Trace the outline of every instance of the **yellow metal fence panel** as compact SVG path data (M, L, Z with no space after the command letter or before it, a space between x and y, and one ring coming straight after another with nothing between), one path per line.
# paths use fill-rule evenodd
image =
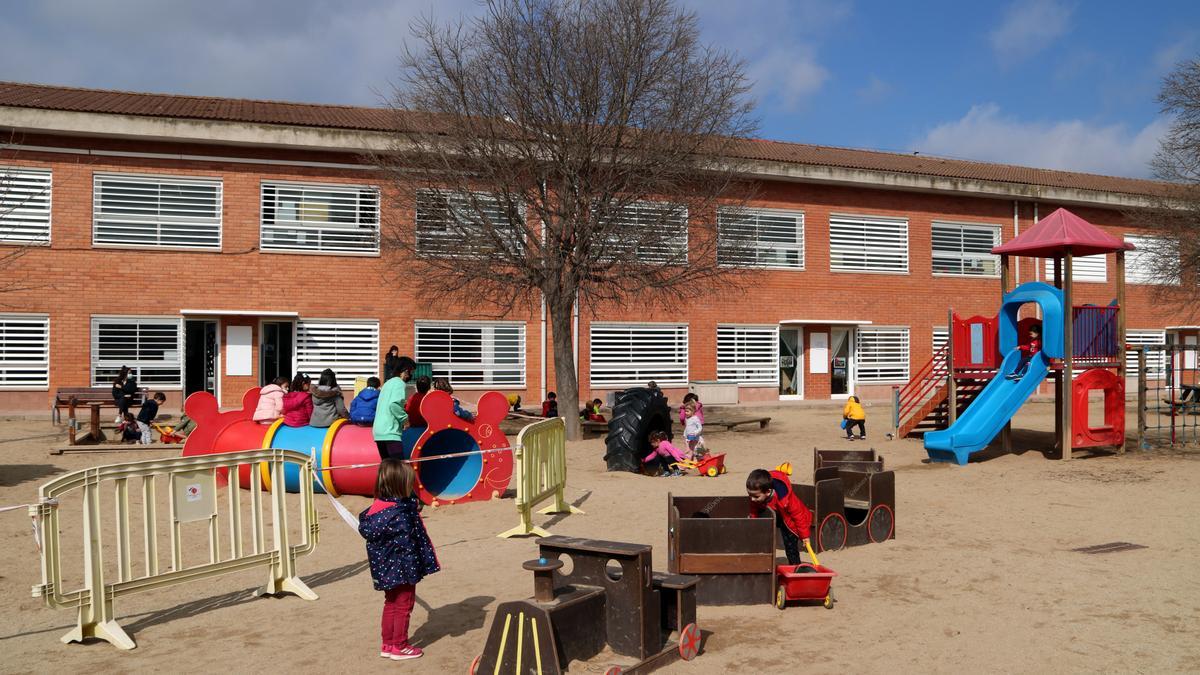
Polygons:
M538 513L584 513L581 510L567 503L564 497L567 470L566 465L565 424L563 418L553 418L527 425L518 435L514 454L517 489L516 505L521 522L517 526L498 535L503 538L515 536L548 536L549 532L532 524L532 510L542 502L553 498L553 503Z

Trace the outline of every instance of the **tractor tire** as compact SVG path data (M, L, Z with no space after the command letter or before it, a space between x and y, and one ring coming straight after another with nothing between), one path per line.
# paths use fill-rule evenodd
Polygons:
M672 421L670 408L663 394L644 388L632 388L617 394L607 435L605 460L609 471L622 471L639 472L642 466L641 461L651 450L648 439L651 431L662 431L672 438Z

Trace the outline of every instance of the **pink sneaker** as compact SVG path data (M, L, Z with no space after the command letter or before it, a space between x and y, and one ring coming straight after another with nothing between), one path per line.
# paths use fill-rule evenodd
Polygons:
M380 653L380 657L385 658L391 658L394 651L394 647L387 645L382 645Z
M423 651L419 648L409 645L407 646L394 648L390 657L393 660L406 660L419 658L423 656Z

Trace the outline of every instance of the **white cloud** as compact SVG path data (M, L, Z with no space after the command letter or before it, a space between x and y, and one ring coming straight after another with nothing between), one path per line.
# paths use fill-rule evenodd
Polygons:
M963 118L937 125L910 148L927 154L1036 167L1135 177L1148 177L1148 164L1170 123L1159 118L1140 129L1130 129L1122 124L1100 125L1080 120L1045 122L1022 121L1002 114L998 104L975 105Z
M892 92L894 88L892 85L876 76L872 75L864 86L861 87L855 92L859 99L866 103L879 103L888 97Z
M1197 45L1200 41L1200 31L1192 30L1175 40L1166 44L1155 52L1153 59L1154 67L1159 74L1164 74L1172 70L1182 61L1195 55Z
M1066 33L1070 29L1069 22L1074 9L1056 0L1018 0L1007 9L1000 25L992 31L989 37L993 51L1002 65L1010 66L1025 60L1048 46L1056 38Z

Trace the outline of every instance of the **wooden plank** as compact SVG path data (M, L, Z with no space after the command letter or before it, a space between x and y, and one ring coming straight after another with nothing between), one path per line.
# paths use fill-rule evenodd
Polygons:
M636 555L651 550L651 546L647 545L561 536L553 536L540 539L538 543L542 549L550 549L569 552L573 550L624 556Z
M69 453L141 452L146 451L181 450L184 444L174 444L154 443L146 445L140 444L124 444L106 443L98 445L69 445L53 447L48 454L59 455Z
M698 583L698 579L694 576L675 574L670 574L659 572L652 572L652 580L655 585L674 590L680 590L692 587Z
M726 574L769 573L773 572L775 560L774 552L769 553L680 553L679 571L683 574Z

